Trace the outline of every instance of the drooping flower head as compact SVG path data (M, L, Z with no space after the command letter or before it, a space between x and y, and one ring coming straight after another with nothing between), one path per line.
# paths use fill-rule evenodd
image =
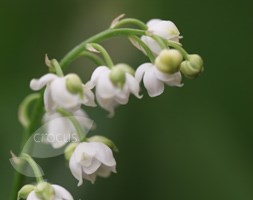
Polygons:
M78 181L78 186L82 185L84 179L91 181L93 184L95 181L97 176L106 177L108 177L111 173L112 172L116 173L116 162L113 156L112 150L106 145L100 142L83 142L79 144L78 144L70 158L69 165L71 171L73 175L79 182Z
M73 198L71 194L64 188L58 185L50 184L46 182L43 181L43 182L37 184L36 186L32 185L26 185L22 188L21 189L18 194L18 199L24 198L28 200L73 200Z
M157 57L154 64L150 63L145 63L139 66L137 70L135 76L136 78L140 83L143 78L144 85L147 90L150 97L154 97L160 95L164 90L164 84L166 84L170 86L176 86L180 87L182 86L181 79L182 79L181 74L179 70L180 69L180 65L183 59L182 55L176 50L172 49L163 49Z
M90 106L95 106L94 99L94 95L81 81L79 77L75 74L69 74L63 77L60 77L54 74L49 73L43 76L39 79L35 79L31 80L30 85L31 89L36 90L34 91L41 90L45 85L46 87L44 95L44 100L45 108L47 112L54 112L58 107L63 108L69 111L74 111L78 110L81 106L83 104Z
M106 110L109 111L111 116L114 114L114 109L117 105L121 104L123 105L128 103L129 97L132 92L137 98L142 98L139 94L140 88L138 82L133 75L134 71L128 66L124 64L119 64L110 69L105 66L101 66L96 69L93 73L90 81L86 84L89 89L96 87L96 99L99 105Z
M73 124L67 117L63 117L60 113L54 112L56 113L45 113L43 120L45 124L46 134L47 132L44 142L47 143L51 144L53 148L60 148L66 144L66 143L73 142L78 142L83 138L79 138L78 134L76 133L76 129ZM72 114L75 119L80 125L84 132L88 132L92 127L93 129L93 122L88 116L82 109L80 109L76 111L72 113Z
M180 33L178 29L174 23L170 21L163 20L157 19L153 19L148 22L147 21L148 30L147 30L150 34L154 34L159 36L167 40L173 40L171 41L179 42L180 37ZM153 39L151 37L147 36L142 36L141 38L144 43L150 48L153 53L157 55L160 53L161 49L160 45Z

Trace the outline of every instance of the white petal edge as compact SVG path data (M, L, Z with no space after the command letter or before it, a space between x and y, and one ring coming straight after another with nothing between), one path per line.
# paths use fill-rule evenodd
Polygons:
M152 38L148 36L142 36L141 39L151 50L155 55L159 55L159 53L160 53L162 49L160 45Z
M115 166L116 164L116 162L113 156L112 150L106 145L102 143L98 142L90 142L90 144L92 144L94 149L96 149L96 153L95 157L105 165L111 167Z
M100 66L96 68L92 74L90 81L88 83L88 87L89 85L90 89L94 88L100 75L104 73L105 72L109 71L110 69L108 67L104 66Z
M138 82L140 83L146 71L150 69L152 66L152 64L150 63L145 63L141 65L137 68L137 69L135 73L135 77Z
M70 159L69 164L70 170L72 174L79 182L78 181L78 186L81 186L83 183L82 174L82 170L81 165L77 162L74 154L73 153Z
M34 191L33 191L31 192L30 192L27 198L27 200L40 200L36 195Z
M140 86L139 83L136 78L135 78L131 75L127 73L126 74L126 83L129 88L132 94L133 93L137 98L141 99L139 98L142 98L142 95L139 94L140 90Z
M92 161L90 165L86 167L82 167L83 172L88 175L90 175L97 171L100 166L101 166L101 162L96 159L92 159Z
M158 96L163 93L164 89L164 83L158 79L157 79L155 74L154 71L155 66L153 66L153 68L148 70L145 74L143 79L144 85L147 90L150 97L154 97Z
M162 81L166 83L167 85L172 86L182 87L184 85L180 82L182 81L182 76L180 72L177 72L173 74L167 74L162 72L156 68L155 67L154 71L157 78Z
M52 112L54 111L56 107L55 103L52 99L51 94L50 87L48 87L45 89L44 96L44 100L45 108L47 112Z
M80 107L81 105L81 99L79 95L70 93L67 89L66 83L66 79L65 77L63 78L59 78L54 81L50 84L51 95L53 100L59 106L68 110L74 110Z
M30 83L30 87L31 89L36 91L41 89L47 84L56 79L57 77L59 77L54 74L48 73L50 74L47 74L43 76L39 79L32 79Z
M54 198L58 198L64 200L73 200L73 198L71 194L64 188L58 185L56 185L52 184L53 189L54 187L55 195L56 197Z
M103 72L103 74L98 78L96 88L96 93L100 96L102 97L100 98L111 98L115 95L117 88L115 88L109 77L109 71L105 72Z
M84 99L82 103L87 106L94 107L96 107L97 106L95 102L95 97L94 93L93 93L88 85L83 85Z

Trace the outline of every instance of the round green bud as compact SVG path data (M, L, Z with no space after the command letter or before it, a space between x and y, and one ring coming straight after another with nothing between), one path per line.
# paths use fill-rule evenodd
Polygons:
M19 200L20 199L27 199L28 196L30 192L32 192L35 188L35 186L33 185L26 185L24 186L19 190L17 199Z
M134 76L135 75L135 71L132 67L128 65L123 63L118 63L120 64L115 65L115 67L121 69L127 73L128 73Z
M165 49L160 52L160 53L157 57L155 61L155 64L158 69L163 72L170 74L172 74L179 71L179 67L181 62L182 62L183 58L181 54L178 50L172 49Z
M180 71L188 78L192 79L198 77L201 72L203 72L204 68L204 64L202 59L199 55L195 54L188 56L188 60L185 61L181 63L180 67Z
M109 139L103 136L97 135L95 136L93 136L87 139L87 141L92 142L100 142L106 145L110 148L115 152L118 152L118 149L116 145Z
M111 71L109 75L110 79L114 85L118 87L123 88L126 78L125 75L126 72L122 69L114 66Z
M68 74L66 77L66 86L69 92L73 94L80 94L82 97L83 93L83 85L81 80L78 75L74 74Z
M38 184L35 189L36 196L42 200L53 200L55 196L55 192L53 188L49 183L45 182L42 182Z
M64 155L66 160L69 161L71 156L73 153L78 144L79 143L72 143L68 145L65 150Z

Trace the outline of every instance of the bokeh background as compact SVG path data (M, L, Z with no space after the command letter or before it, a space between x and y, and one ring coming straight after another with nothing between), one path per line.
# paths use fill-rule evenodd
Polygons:
M184 37L182 41L186 49L192 53L200 53L205 61L205 73L199 78L193 81L184 79L184 88L167 88L164 94L156 98L149 98L143 89L144 97L141 101L132 97L128 105L117 109L115 118L111 119L106 118L107 113L99 108L86 110L97 123L97 133L106 135L114 140L121 151L116 155L119 173L108 179L98 179L95 185L86 182L80 189L76 187L77 181L73 178L61 156L47 160L37 160L43 168L48 181L65 186L73 194L75 199L84 199L88 200L103 199L117 200L136 199L155 200L153 199L194 200L249 200L253 199L253 184L252 99L252 37L253 33L252 24L252 5L250 0L184 0L180 1L164 0L129 0L125 1L113 0L94 1L68 0L11 0L13 1L1 0L0 13L0 73L1 77L0 82L1 99L0 108L1 125L0 154L0 199L8 199L14 171L9 162L10 150L18 153L22 133L22 128L17 119L17 108L22 99L31 92L29 88L29 81L47 72L44 63L45 52L52 58L62 58L67 51L84 39L108 27L112 19L122 13L126 13L128 17L134 17L146 21L152 18L170 19L176 24ZM145 57L131 46L125 38L117 38L104 43L116 62L127 62L135 67L146 61ZM72 64L71 71L78 72L84 81L88 80L95 66L84 58Z

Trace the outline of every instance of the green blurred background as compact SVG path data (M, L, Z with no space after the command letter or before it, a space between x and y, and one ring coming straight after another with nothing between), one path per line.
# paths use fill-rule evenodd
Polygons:
M14 170L9 163L10 150L18 153L22 130L17 118L17 108L22 99L30 93L29 82L33 77L39 77L47 71L43 59L46 52L52 58L62 58L67 51L84 39L108 27L112 19L122 13L126 13L128 17L134 17L146 21L152 18L171 19L177 26L184 37L182 41L188 52L201 54L205 61L205 73L195 81L184 80L185 86L181 88L167 88L164 94L156 98L149 98L145 91L142 101L132 98L130 103L117 109L115 118L111 119L106 118L107 113L100 109L88 109L88 113L97 123L97 133L106 135L114 140L121 151L116 155L119 173L108 179L98 179L95 185L86 182L80 189L76 187L77 182L70 173L62 157L38 161L43 168L48 181L62 185L72 192L75 199L97 200L103 198L113 200L137 199L210 200L253 200L252 113L252 75L253 71L251 50L253 30L252 25L253 14L251 0L190 0L179 1L165 0L148 1L144 0L129 0L125 1L113 0L104 1L58 0L15 0L9 1L1 0L0 11L0 33L1 77L0 82L1 104L0 187L0 199L8 199ZM105 43L115 62L127 62L136 67L147 59L132 47L125 38L118 38ZM79 73L84 81L88 80L94 65L84 58L72 64L71 70Z

